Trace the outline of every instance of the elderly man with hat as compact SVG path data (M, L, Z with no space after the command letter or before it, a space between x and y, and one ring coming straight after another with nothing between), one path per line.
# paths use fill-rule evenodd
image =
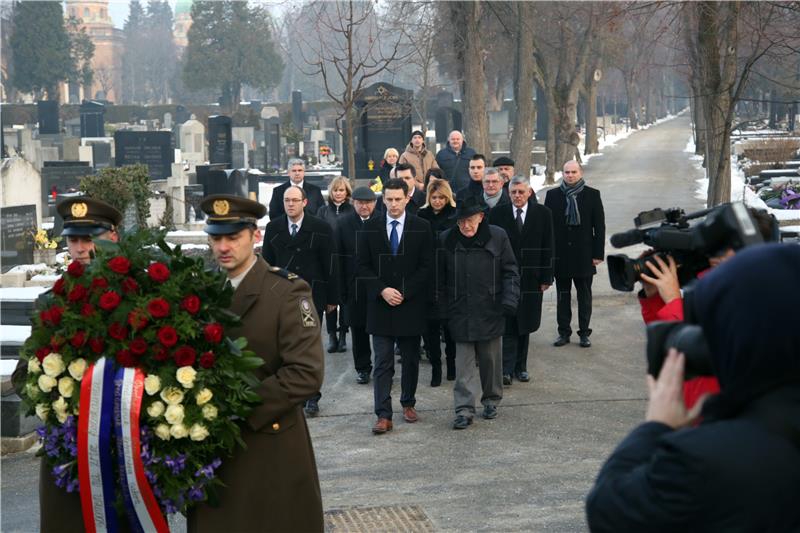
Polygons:
M507 189L512 178L515 174L515 164L514 160L506 156L502 156L495 159L492 166L497 169L504 182L503 188Z
M475 404L479 395L483 407L483 419L494 419L497 415L497 407L502 399L503 386L502 381L503 368L501 349L501 338L505 330L506 316L515 316L519 299L519 275L513 249L504 229L489 224L485 218L487 207L479 198L471 196L458 203L456 212L457 226L441 233L436 261L437 266L436 287L438 315L446 318L451 335L456 343L456 380L454 388L454 401L456 414L453 429L465 429L472 423L476 410Z
M424 178L428 171L433 168L438 169L438 164L433 153L427 150L424 140L424 133L420 130L416 130L412 132L411 140L404 151L400 156L398 163L412 165L415 170L416 188L420 190L424 189Z
M188 532L247 531L323 531L322 503L314 453L302 408L303 402L320 389L323 379L323 357L319 324L309 285L295 274L270 265L253 251L262 236L256 222L266 214L266 207L246 198L227 195L212 195L203 200L201 208L208 216L205 230L209 237L209 246L215 261L226 274L234 290L230 311L241 317L241 326L228 332L232 338L244 336L248 343L247 347L264 360L264 365L255 371L259 382L257 390L263 401L243 423L241 436L247 449L237 449L234 456L225 460L218 472L224 485L217 508L204 504L188 512Z

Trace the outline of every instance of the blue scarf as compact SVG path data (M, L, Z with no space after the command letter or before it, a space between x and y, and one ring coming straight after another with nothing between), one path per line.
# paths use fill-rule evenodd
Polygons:
M585 184L584 180L580 179L575 185L569 187L563 179L560 185L561 191L566 195L566 217L567 225L572 226L579 226L581 223L580 215L577 202L577 195L583 191Z

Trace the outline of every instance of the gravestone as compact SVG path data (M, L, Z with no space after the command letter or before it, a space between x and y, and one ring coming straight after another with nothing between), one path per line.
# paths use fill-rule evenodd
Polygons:
M246 162L247 154L247 148L244 142L236 140L232 142L232 168L246 168L247 166Z
M440 107L436 110L435 121L436 143L446 143L451 131L456 130L463 131L462 124L462 113L453 107Z
M16 265L30 264L33 262L33 234L37 229L35 205L24 205L20 206L0 207L0 255L2 259L2 274L7 272Z
M260 115L263 120L264 142L264 163L263 168L265 172L277 170L281 167L281 145L280 141L281 129L280 117L277 108L273 107L264 107Z
M172 118L172 114L168 112L164 114L163 119L163 128L170 129L172 129L173 123Z
M208 124L209 162L212 164L226 164L229 168L232 163L232 121L231 117L218 115L208 117Z
M115 166L119 167L134 164L144 164L148 166L148 171L151 179L155 180L168 178L171 174L171 165L174 159L174 154L172 146L172 133L165 131L158 131L136 132L123 130L115 132L114 138L115 142Z
M210 169L208 175L205 191L205 195L216 194L226 194L239 196L247 198L249 191L249 177L246 171L235 169Z
M212 179L211 175L211 171L222 170L226 168L225 164L207 164L202 165L197 165L195 169L196 175L196 183L203 186L204 195L212 194L208 191L213 187L210 183Z
M181 105L176 106L175 121L176 124L180 125L186 122L192 118L191 115L185 106Z
M489 112L489 134L508 137L509 129L509 114L508 110L500 110L502 111Z
M303 131L302 100L302 92L298 90L292 92L292 124L295 132L300 133Z
M74 193L78 191L80 180L83 176L94 174L94 169L86 162L64 161L47 161L41 170L42 200L42 217L55 216L55 205L60 199L59 197L67 193Z
M39 126L39 134L56 134L60 133L59 114L59 105L57 101L48 100L46 101L37 101L37 111Z
M80 107L80 137L104 137L104 116L105 106L100 103L92 101L84 101Z
M66 131L66 135L69 137L80 139L81 135L81 122L80 118L73 118L71 119L66 119L64 122L64 126Z
M200 206L205 195L203 185L201 184L184 185L185 210L185 220L190 222L203 219L203 214Z
M179 133L178 137L182 158L191 164L196 165L202 164L206 161L205 152L205 126L201 123L193 118L191 118L179 126Z
M111 146L110 142L94 141L88 143L92 150L92 160L95 170L111 167Z

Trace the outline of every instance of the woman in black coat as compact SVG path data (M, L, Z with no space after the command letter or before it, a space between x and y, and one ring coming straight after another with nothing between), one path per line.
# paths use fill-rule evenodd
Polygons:
M443 231L455 226L455 202L453 198L453 193L448 182L444 180L432 179L427 187L427 197L425 205L418 211L417 216L428 221L433 232L434 242L438 242L439 236ZM446 321L435 318L429 318L427 331L424 337L425 349L432 368L431 386L435 387L441 384L441 333L443 330L447 371L446 376L448 381L455 380L455 344L446 325Z
M383 159L381 163L379 175L383 184L385 184L390 178L389 173L396 167L399 156L399 152L394 148L386 148Z

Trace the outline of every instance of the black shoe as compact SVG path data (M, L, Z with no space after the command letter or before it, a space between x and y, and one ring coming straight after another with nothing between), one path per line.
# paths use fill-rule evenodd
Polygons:
M453 423L453 429L460 430L465 429L472 424L473 420L472 419L462 415L458 415L455 419Z
M336 335L337 334L329 334L329 342L327 348L327 352L329 353L333 353L338 351L338 345L339 347L338 339Z
M370 380L370 377L368 372L358 372L357 375L357 380L356 380L358 384L368 384Z
M455 379L456 374L455 367L455 363L453 362L447 362L447 368L446 379L449 381L454 381Z
M441 385L442 375L441 365L432 365L432 375L430 385L432 387L437 387Z
M561 347L571 342L570 341L569 336L558 335L560 336L554 341L553 345L557 347Z
M497 417L497 407L492 405L486 405L483 410L482 417L485 419L493 419Z
M346 337L347 335L346 330L342 330L339 334L338 341L338 352L342 353L347 351L347 344Z
M313 399L309 399L306 403L304 410L306 415L310 417L316 417L319 413L319 408L318 401Z
M579 342L580 347L586 348L591 347L591 343L588 336L581 336L580 339L580 344Z
M529 372L523 371L516 374L516 376L517 380L521 382L528 382L530 381L530 377L528 373Z
M511 386L512 384L512 376L509 374L504 374L502 377L502 381L504 386Z

